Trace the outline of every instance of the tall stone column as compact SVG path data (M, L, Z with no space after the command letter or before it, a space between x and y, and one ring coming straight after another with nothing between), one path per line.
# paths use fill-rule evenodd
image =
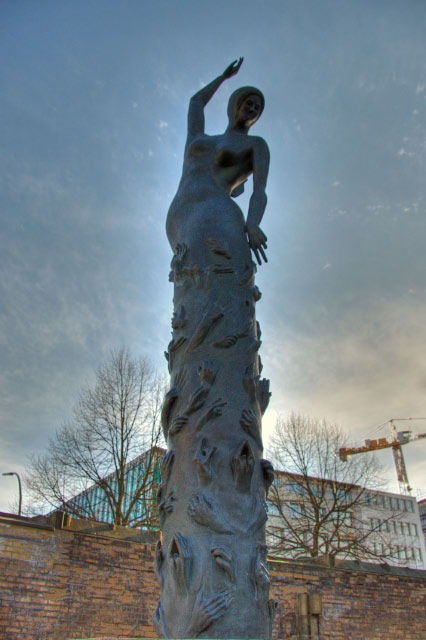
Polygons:
M168 443L168 450L161 462L161 484L158 494L162 538L156 547L155 572L161 587L161 594L153 618L159 636L165 638L270 638L275 605L269 598L269 580L265 541L266 494L273 479L273 468L263 457L261 420L269 401L269 381L261 377L262 367L259 355L261 333L255 314L255 305L262 295L255 284L256 267L251 258L248 242L234 237L225 242L211 236L203 237L202 229L192 246L177 244L171 266L170 280L174 283L174 311L172 321L172 337L166 353L171 377L171 387L165 398L162 414L163 429Z

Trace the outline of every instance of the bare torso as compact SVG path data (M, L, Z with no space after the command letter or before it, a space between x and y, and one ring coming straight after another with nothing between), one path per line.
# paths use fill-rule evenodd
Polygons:
M171 204L167 219L167 234L173 250L178 242L188 243L193 232L198 235L197 228L200 224L207 235L220 235L237 233L240 237L244 236L245 221L241 210L231 197L232 191L244 182L253 172L253 152L259 138L227 132L222 135L211 136L204 134L199 135L186 146L182 176L177 192ZM211 225L211 230L205 227Z

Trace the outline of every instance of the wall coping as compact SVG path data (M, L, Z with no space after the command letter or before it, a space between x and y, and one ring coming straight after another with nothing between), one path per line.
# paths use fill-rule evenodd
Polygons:
M347 571L368 574L373 574L391 576L402 578L408 578L425 581L426 579L426 570L392 566L385 563L378 564L359 561L334 559L331 563L327 558L319 558L316 561L311 559L308 560L280 559L268 556L270 570L280 572L284 572L287 568L293 571L319 573L335 572L333 571L343 572Z

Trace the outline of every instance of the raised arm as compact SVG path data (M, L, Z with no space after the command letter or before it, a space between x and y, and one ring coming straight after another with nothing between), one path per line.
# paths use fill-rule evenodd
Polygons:
M253 192L250 200L246 227L249 240L249 244L260 266L262 257L265 263L267 259L264 251L267 247L267 237L259 226L266 208L267 198L265 190L268 175L270 154L268 147L265 141L261 138L256 138L254 142L253 155Z
M240 67L243 61L242 57L230 64L223 73L191 97L189 105L188 116L188 125L187 144L197 135L204 133L204 108L217 90L223 82L238 73Z

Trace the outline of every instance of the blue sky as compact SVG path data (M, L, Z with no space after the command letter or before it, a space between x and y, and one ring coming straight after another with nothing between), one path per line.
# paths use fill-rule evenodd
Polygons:
M171 256L164 229L166 213L180 178L188 99L241 54L246 58L239 74L222 87L206 109L206 132L219 134L226 126L226 100L237 86L256 85L265 93L266 109L252 132L265 138L272 154L267 209L262 227L268 236L268 264L259 268L257 283L264 294L257 308L262 329L264 374L271 379L273 397L264 421L265 436L272 430L277 412L299 411L342 424L355 444L372 435L377 425L392 417L426 416L426 321L425 243L426 229L426 40L426 4L420 1L312 0L221 1L62 0L1 0L0 11L1 96L0 101L0 271L0 471L22 471L29 453L43 450L50 434L69 416L79 390L111 349L127 344L135 354L147 354L158 368L165 370L163 351L169 340L172 292L168 277ZM404 447L411 484L426 491L426 439ZM15 491L15 478L0 478L0 509L7 509ZM388 469L391 488L395 487L391 453L385 451L379 456ZM426 420L412 424L415 432L426 431ZM238 203L246 210L247 194Z

